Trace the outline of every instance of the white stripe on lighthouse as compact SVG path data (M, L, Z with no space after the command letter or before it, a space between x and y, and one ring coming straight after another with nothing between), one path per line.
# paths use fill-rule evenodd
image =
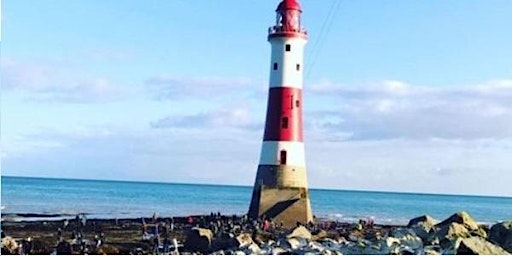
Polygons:
M302 89L303 79L303 57L304 47L307 41L302 38L272 38L270 41L272 47L270 71L270 78L269 83L270 87L292 87ZM290 45L290 51L286 51L286 44ZM274 63L277 63L277 70L274 70Z
M304 142L288 141L263 141L260 158L260 165L280 165L280 161L281 151L284 150L286 151L286 165L305 167L305 157Z

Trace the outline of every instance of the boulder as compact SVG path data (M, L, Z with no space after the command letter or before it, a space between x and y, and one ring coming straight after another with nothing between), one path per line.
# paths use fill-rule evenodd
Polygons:
M424 241L427 241L429 237L434 231L434 230L433 226L432 226L426 222L419 222L419 223L412 225L410 228L414 233Z
M488 255L505 255L510 254L502 248L489 242L484 239L480 237L471 237L469 238L462 239L458 248L456 251L457 254L472 255L479 255L483 254Z
M308 246L308 241L304 238L297 237L295 238L289 238L288 237L287 242L289 246L292 250L296 250L301 249L307 246ZM288 246L285 247L288 248Z
M491 227L489 236L489 240L497 244L509 252L512 253L512 221L506 221L508 222L503 222L496 224Z
M311 240L316 241L323 239L328 237L330 235L326 232L328 231L323 230L319 230L319 231L312 235L312 236Z
M424 215L424 216L417 217L410 220L407 226L409 228L414 231L414 233L424 241L426 241L431 233L431 232L435 231L433 229L435 225L435 221L432 217L428 215Z
M273 255L280 255L289 254L289 251L279 247L274 247L276 248L272 248L271 253Z
M479 227L475 220L467 213L467 212L463 211L454 214L448 218L434 226L441 228L445 226L449 225L452 223L457 223L462 225L468 230L475 230L479 229Z
M212 241L213 233L212 231L208 229L198 228L194 228L189 231L184 244L184 249L188 251L193 251L198 252L205 253L211 250Z
M19 246L17 242L11 237L9 236L5 236L7 237L2 238L2 254L4 254L4 252L10 254L17 254L17 251Z
M224 233L219 236L211 241L211 250L215 251L239 248L240 246L239 242L236 239L233 234Z
M310 249L321 253L322 252L326 251L327 249L324 245L318 242L309 242L308 246L309 248Z
M311 240L312 236L308 229L303 226L300 226L296 228L288 235L287 234L287 238L303 238L307 240Z
M257 245L254 243L244 247L244 253L247 255L251 255L260 254L261 250L261 248Z
M235 239L238 247L243 247L248 246L254 243L254 242L252 239L250 234L246 233L241 233L243 234L238 235Z
M426 255L440 255L441 253L441 248L438 246L426 246L423 248L423 252L419 253L421 254Z
M409 229L401 228L397 228L399 229L394 229L390 232L389 236L391 236L388 238L394 238L398 239L398 244L405 248L405 247L409 247L413 250L418 250L418 249L423 247L423 242L421 238L417 236L415 232L413 230Z
M381 244L380 249L380 253L378 253L384 255L387 254L397 254L399 250L400 244L400 239L393 237L387 237L387 238L380 241Z
M319 241L322 245L323 246L331 250L336 250L340 248L341 246L341 244L337 241L333 239L329 238L325 238Z
M428 215L424 215L422 216L421 216L411 219L408 224L407 227L410 228L418 224L422 223L427 226L431 228L435 225L435 219Z
M443 227L435 232L429 239L431 243L432 244L436 244L432 240L438 240L442 248L447 248L453 245L453 241L457 239L458 238L467 238L471 236L468 229L464 226L461 224L455 222L448 225L443 226Z
M119 255L120 253L120 251L115 247L109 245L103 244L97 249L96 254L111 255Z
M273 233L260 230L256 230L258 231L254 231L252 235L252 240L256 243L260 245L275 238Z
M64 240L63 240L59 242L56 247L56 254L59 255L68 255L72 254L73 251L70 243Z

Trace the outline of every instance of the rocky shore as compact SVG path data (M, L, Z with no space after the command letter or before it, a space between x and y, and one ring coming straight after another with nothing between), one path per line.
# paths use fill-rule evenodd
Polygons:
M394 226L374 224L372 220L361 220L357 223L343 223L326 220L317 220L315 224L298 225L293 228L285 228L269 220L249 220L243 216L223 216L217 213L204 216L173 217L163 218L155 215L151 218L125 219L87 219L83 216L65 220L17 222L2 219L2 254L213 254L217 255L282 254L426 254L483 254L504 255L512 253L512 220L492 225L479 225L467 212L458 212L439 222L428 216L421 216L410 220L408 226Z

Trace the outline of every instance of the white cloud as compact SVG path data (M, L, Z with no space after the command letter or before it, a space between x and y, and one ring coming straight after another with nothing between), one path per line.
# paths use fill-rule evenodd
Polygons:
M250 87L253 83L249 78L241 77L225 78L227 77L180 77L167 74L161 74L147 79L145 83L148 87L158 99L172 99L192 97L203 97L216 98L235 95L243 95L251 92L255 89Z
M360 140L373 140L397 138L420 139L438 138L457 139L512 138L512 93L511 80L501 80L471 87L454 89L413 86L400 82L395 81L361 87L349 87L345 85L331 85L327 87L323 84L320 88L331 88L328 90L314 90L307 95L309 101L317 97L332 101L332 104L315 105L306 120L311 119L317 132L352 134L351 139Z
M2 73L2 87L6 92L17 91L24 93L27 99L35 101L48 102L82 103L95 102L102 102L116 100L133 92L128 87L113 83L104 77L94 78L88 78L74 77L78 76L74 70L66 67L57 67L50 63L23 63L8 59L2 59L1 67Z
M463 140L448 140L438 139L415 141L399 139L376 141L355 141L333 142L321 141L312 135L307 142L308 177L312 187L392 191L402 191L430 193L470 194L491 195L512 195L508 184L512 179L512 175L509 171L512 161L509 156L512 149L512 139L504 139L500 140L488 139L467 141Z
M190 129L231 128L238 128L252 130L258 130L263 127L263 121L252 118L248 108L245 106L234 106L236 107L223 108L208 112L176 116L169 116L156 121L150 125L154 128L183 128Z

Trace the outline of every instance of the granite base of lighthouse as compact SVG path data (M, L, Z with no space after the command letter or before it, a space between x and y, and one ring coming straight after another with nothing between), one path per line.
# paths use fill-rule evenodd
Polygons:
M277 224L281 223L286 227L294 227L299 222L303 224L313 221L313 216L307 186L306 176L306 171L304 167L297 167L285 165L273 166L275 165L260 165L258 170L250 207L249 210L249 217L254 218L263 217L272 219Z

